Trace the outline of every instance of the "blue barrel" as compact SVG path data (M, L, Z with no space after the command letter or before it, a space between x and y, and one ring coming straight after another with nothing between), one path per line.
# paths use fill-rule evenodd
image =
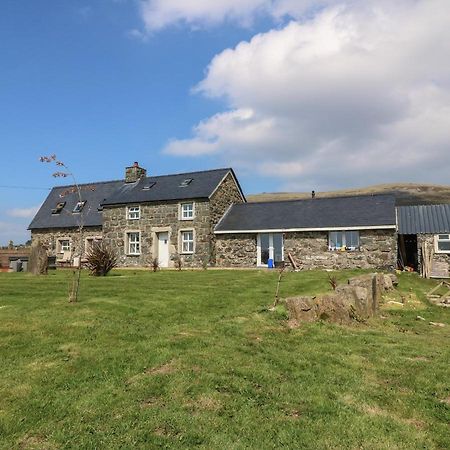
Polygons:
M268 268L272 269L273 267L274 269L274 263L273 259L268 259Z

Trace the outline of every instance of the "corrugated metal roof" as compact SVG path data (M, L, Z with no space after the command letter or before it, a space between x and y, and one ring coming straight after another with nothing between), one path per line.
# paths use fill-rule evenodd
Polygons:
M363 229L369 227L395 227L396 222L395 213L395 197L388 195L367 195L359 196L320 198L305 200L277 201L269 202L234 204L215 228L216 233L239 232L265 230L313 229L324 229L350 227L357 227Z
M439 205L425 205L405 206L397 207L398 234L415 234L426 233L430 234L441 233L450 233L450 204L443 204Z

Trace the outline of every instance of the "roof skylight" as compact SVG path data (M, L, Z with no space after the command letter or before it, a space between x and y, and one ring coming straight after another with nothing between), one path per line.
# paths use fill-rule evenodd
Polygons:
M179 187L186 187L194 180L191 178L189 178L184 180L180 183Z

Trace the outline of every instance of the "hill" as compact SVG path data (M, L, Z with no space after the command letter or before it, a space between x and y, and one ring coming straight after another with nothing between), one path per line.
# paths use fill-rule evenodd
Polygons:
M450 203L450 185L442 185L422 184L406 183L394 184L384 184L374 185L363 188L349 189L324 192L316 192L316 198L327 197L348 196L370 194L392 194L396 197L397 205L426 204L433 204ZM292 192L280 192L278 193L264 193L248 195L246 199L250 202L277 201L282 200L303 199L310 198L312 193Z

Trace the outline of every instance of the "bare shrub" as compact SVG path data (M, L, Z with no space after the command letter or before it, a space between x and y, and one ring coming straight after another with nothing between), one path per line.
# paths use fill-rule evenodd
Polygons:
M337 284L338 284L337 279L337 277L333 275L334 276L329 275L328 278L328 282L333 290L336 290Z
M103 242L95 242L90 250L87 254L86 260L86 266L90 271L92 275L97 276L106 276L113 268L117 266L117 255L115 251L109 246Z
M160 266L158 258L153 258L151 265L153 272L157 272L159 270Z

